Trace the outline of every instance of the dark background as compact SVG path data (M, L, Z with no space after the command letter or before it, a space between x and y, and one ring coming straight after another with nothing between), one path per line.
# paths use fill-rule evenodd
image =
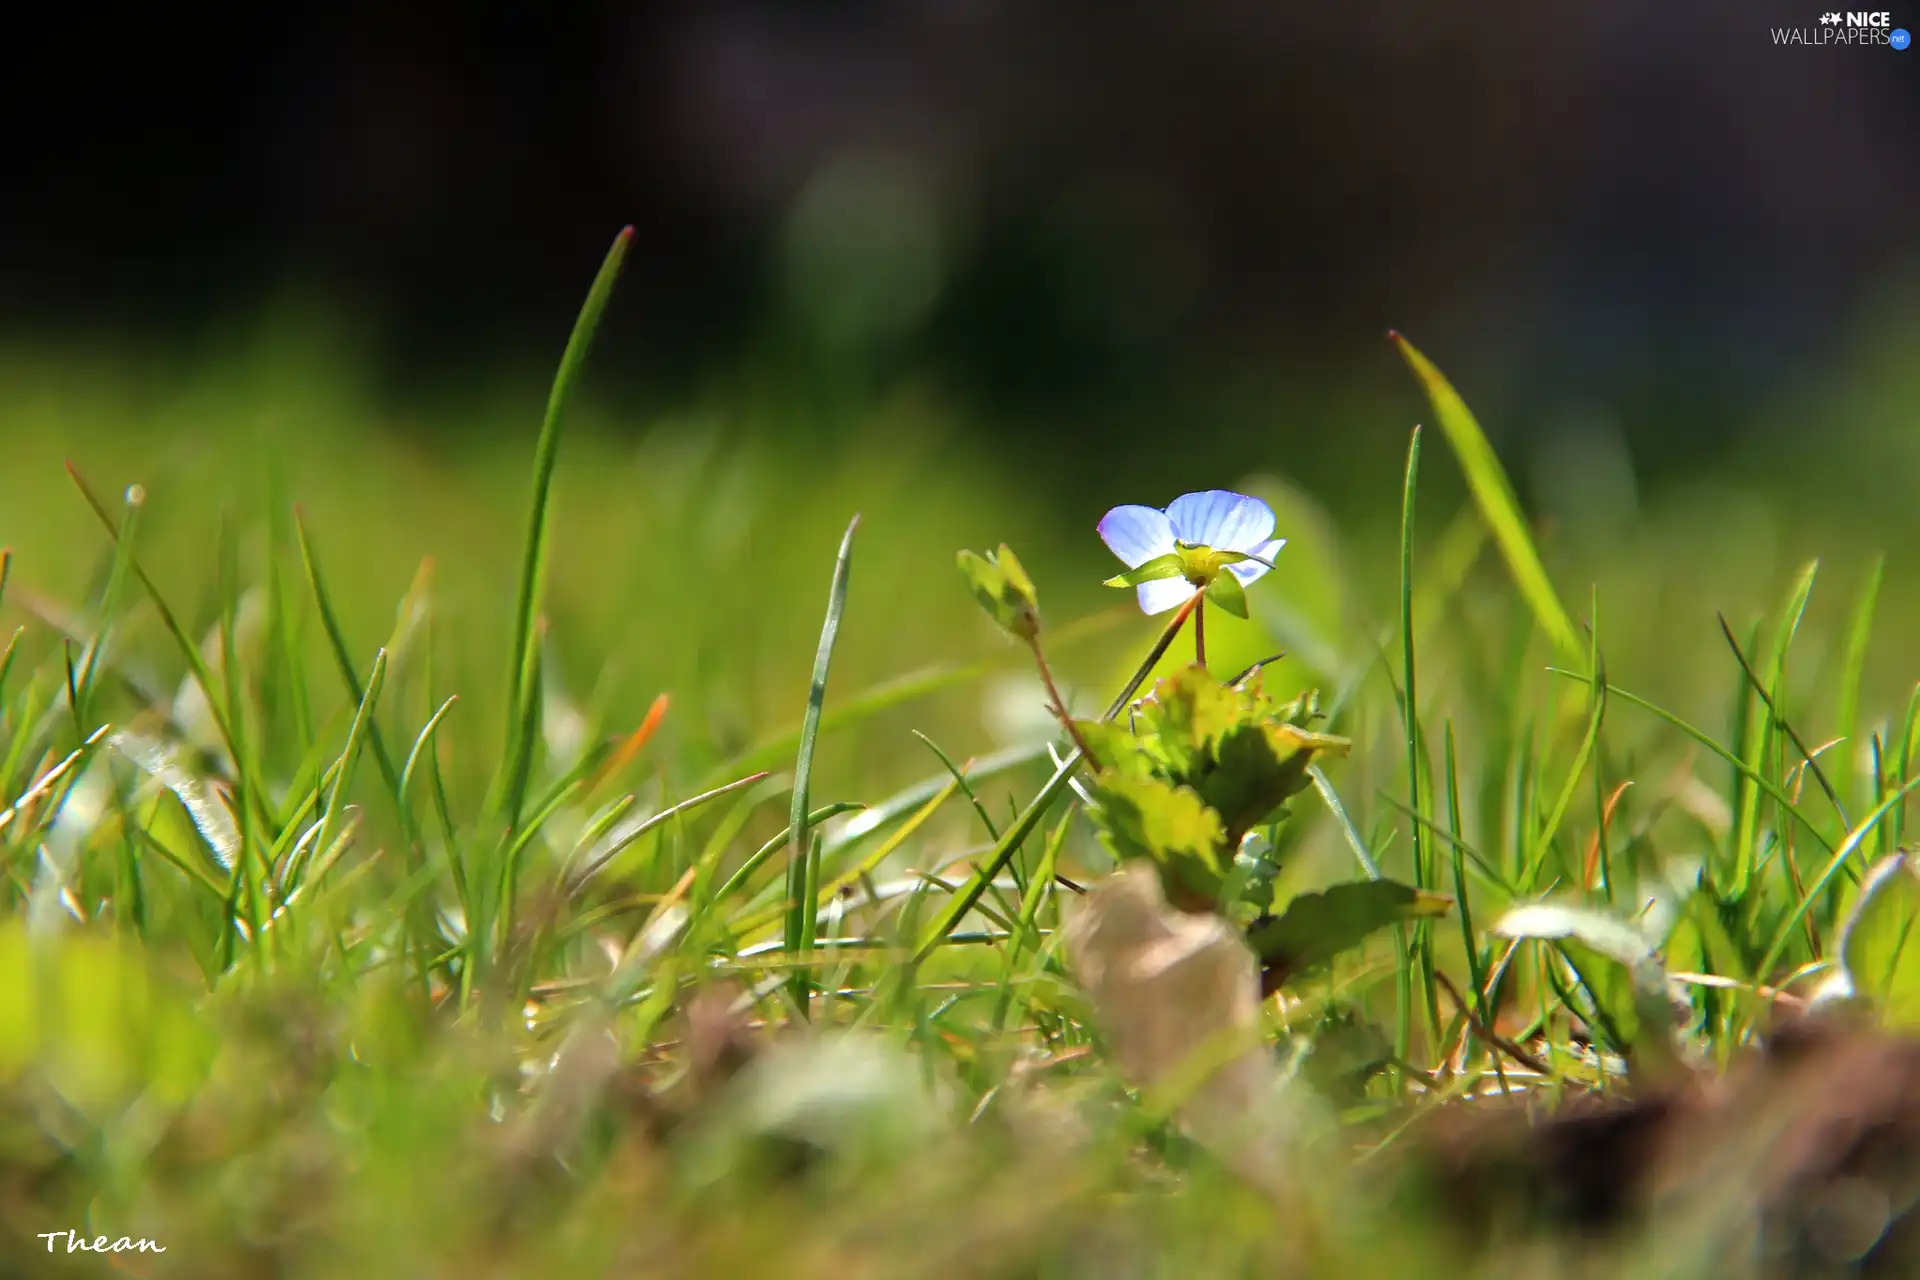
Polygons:
M171 13L125 22L72 6L64 29L11 40L0 81L0 322L14 332L101 331L139 342L181 341L298 286L362 317L384 382L398 395L496 359L551 357L608 238L625 222L638 229L608 382L669 401L756 361L840 381L929 376L986 422L1072 451L1094 431L1146 434L1197 388L1288 369L1340 379L1394 377L1380 335L1391 325L1412 334L1500 421L1555 403L1604 402L1643 455L1710 458L1776 390L1845 343L1858 310L1911 275L1920 211L1920 51L1776 48L1769 26L1815 24L1815 6L1637 2L1536 6L1431 0L1370 4L773 3L699 2L634 5L580 3L403 18L376 4L265 11L196 32ZM831 187L813 224L794 212L843 161L883 184Z

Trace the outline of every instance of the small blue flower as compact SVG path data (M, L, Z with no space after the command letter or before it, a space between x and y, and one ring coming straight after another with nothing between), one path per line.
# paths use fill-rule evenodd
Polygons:
M1164 510L1138 505L1123 505L1110 510L1097 526L1102 540L1131 569L1184 548L1202 548L1257 557L1224 566L1245 586L1268 572L1268 563L1287 540L1271 538L1276 517L1265 501L1222 489L1183 494ZM1137 585L1138 601L1145 614L1158 614L1178 607L1206 583L1189 575L1144 582Z

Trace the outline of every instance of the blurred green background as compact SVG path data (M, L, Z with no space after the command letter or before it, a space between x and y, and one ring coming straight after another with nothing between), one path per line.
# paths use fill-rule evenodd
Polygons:
M854 359L799 374L769 354L701 393L666 399L619 392L620 333L597 351L561 451L549 617L559 687L610 733L636 724L658 692L671 694L670 757L710 767L797 723L837 535L855 511L863 517L834 697L941 666L1004 662L1000 684L941 695L869 723L822 762L829 784L860 778L864 794L923 775L931 760L900 747L911 724L963 755L1028 740L1044 725L1037 688L975 609L951 566L955 549L1012 542L1037 577L1053 625L1098 614L1108 620L1056 655L1065 678L1098 702L1157 632L1125 595L1099 586L1113 565L1092 527L1109 504L1166 501L1191 487L1244 486L1274 502L1290 545L1255 599L1257 628L1218 623L1221 663L1291 652L1284 679L1330 688L1369 657L1366 638L1394 616L1399 486L1407 431L1427 410L1386 342L1367 371L1337 380L1311 370L1251 374L1229 394L1201 395L1137 445L1086 438L1062 458L907 370L875 383ZM196 635L215 621L214 561L224 520L240 531L243 578L261 582L270 507L280 495L305 511L356 651L385 641L422 562L430 562L439 688L464 700L454 724L494 741L532 445L545 395L541 365L485 366L412 396L383 391L341 314L282 310L193 347L13 339L0 363L0 414L12 437L0 484L0 539L17 553L12 612L72 616L104 583L110 548L61 468L70 459L101 493L145 486L140 555ZM1888 583L1862 704L1870 720L1898 714L1911 673L1894 638L1913 620L1909 476L1917 466L1911 333L1893 297L1858 319L1843 358L1808 362L1801 380L1707 462L1640 461L1604 411L1545 430L1480 412L1538 522L1549 564L1576 614L1598 587L1603 640L1616 681L1710 725L1724 721L1727 660L1713 614L1723 610L1739 631L1772 606L1808 557L1827 561L1809 634L1836 633L1873 553L1888 552ZM1457 469L1434 437L1423 484L1421 559L1430 560L1465 497ZM135 618L160 675L179 678L153 618ZM1442 361L1472 334L1413 335ZM29 627L29 653L57 645L49 628ZM1504 398L1461 378L1471 404ZM1502 571L1489 551L1475 570L1496 583Z
M0 542L14 553L0 624L23 628L6 711L22 787L71 747L59 699L64 636L91 636L114 557L64 464L107 499L140 485L139 560L195 639L218 626L223 537L251 594L298 564L286 517L303 513L361 677L378 644L403 648L378 716L398 744L458 692L440 740L460 845L492 855L482 793L497 759L534 441L569 323L614 232L637 236L560 447L550 552L542 786L587 742L629 734L664 692L672 709L621 784L646 812L752 768L789 769L840 532L862 516L826 711L889 703L822 739L811 799L876 802L943 772L914 729L963 761L1049 737L1038 681L964 590L953 554L1010 542L1038 583L1055 665L1076 708L1102 706L1155 639L1093 530L1107 508L1226 486L1268 499L1289 542L1242 624L1209 615L1216 670L1286 652L1273 683L1325 690L1356 750L1329 771L1367 845L1404 865L1404 738L1395 704L1402 476L1409 431L1431 411L1384 335L1400 329L1449 375L1500 451L1567 609L1596 625L1609 680L1730 741L1743 688L1715 614L1754 654L1806 562L1823 561L1780 701L1811 748L1850 734L1834 773L1860 814L1867 744L1898 733L1915 679L1920 475L1920 54L1780 48L1768 26L1810 20L1782 3L1551 9L1399 0L1381 6L849 4L692 0L429 23L363 8L293 18L263 9L156 59L181 17L159 12L100 38L91 12L21 44L0 89ZM1140 1239L1187 1266L1268 1220L1176 1148L1160 1152L1189 1194L1128 1203L1066 1176L1083 1150L1037 1121L950 1163L917 1154L818 1213L804 1196L734 1213L760 1186L723 1143L702 1191L655 1139L654 1088L688 1056L667 1008L711 976L705 937L659 960L644 1007L624 1007L627 1059L561 1072L578 983L595 983L711 832L729 867L784 820L766 793L729 830L713 811L635 851L523 965L545 1011L455 1024L398 975L403 901L435 910L416 945L452 939L449 885L406 898L408 848L365 761L354 785L369 825L336 880L377 864L352 893L293 914L285 970L215 961L233 923L161 867L144 953L82 928L38 959L26 923L140 920L138 823L79 786L50 808L7 811L22 920L0 931L0 1223L16 1244L89 1213L165 1224L183 1268L220 1255L233 1275L383 1265L408 1275L464 1258L541 1274L547 1231L592 1260L644 1255L674 1210L634 1227L631 1206L681 1197L711 1275L804 1247L788 1274L841 1273L833 1230L881 1232L894 1259L949 1241L955 1271L1041 1241L1065 1260L1122 1256ZM1429 745L1459 728L1464 830L1494 857L1528 855L1544 787L1566 777L1582 720L1477 527L1443 437L1427 434L1414 553L1421 701ZM1088 1054L1079 997L1032 955L1018 1030L981 1032L1000 952L951 947L881 1023L948 1023L931 1062L984 1109L1039 1042L1073 1068L1047 1121L1116 1125L1109 1065ZM1620 823L1642 889L1726 841L1725 771L1676 731L1617 699L1593 765L1594 792L1633 781ZM147 600L125 592L104 719L140 723L174 702L186 666ZM318 745L340 751L351 712L304 583L288 582ZM1844 725L1847 621L1879 555L1885 570L1854 725ZM896 856L920 871L977 853L974 815L955 803ZM1300 884L1353 874L1345 837L1317 802L1304 817ZM911 1079L844 1088L833 1061L819 1071L829 1103L865 1089L910 1138L927 1113ZM255 786L288 787L306 747L276 707ZM879 1008L899 966L861 958L837 1015ZM153 830L201 852L156 784L127 770ZM773 865L718 918L767 930ZM283 655L242 653L250 697L278 696ZM1570 867L1596 825L1584 787L1559 838ZM586 807L555 822L533 866L552 877ZM1033 762L982 789L989 811L1033 794ZM59 824L81 870L69 894L40 835ZM1338 1000L1385 1002L1381 949ZM1421 1237L1366 1229L1357 1246L1421 1250Z

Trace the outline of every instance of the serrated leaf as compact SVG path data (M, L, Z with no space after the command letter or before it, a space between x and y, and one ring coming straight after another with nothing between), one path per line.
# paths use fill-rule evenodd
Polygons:
M1308 766L1318 752L1345 752L1348 740L1303 729L1276 718L1290 709L1274 705L1259 689L1236 689L1223 684L1197 664L1160 681L1139 714L1137 737L1113 726L1094 727L1087 743L1101 769L1125 777L1151 776L1195 792L1219 817L1228 848L1236 847L1246 832L1271 817L1286 800L1309 786ZM1104 780L1095 778L1096 791Z
M1920 874L1907 854L1895 854L1881 860L1870 870L1842 929L1840 952L1855 994L1872 1002L1888 1027L1902 1030L1920 1026L1920 938L1914 937L1916 921L1920 921Z
M1153 777L1153 760L1143 748L1141 741L1123 726L1107 722L1077 719L1074 723L1080 740L1085 743L1096 774L1112 773L1116 776ZM1098 785L1097 775L1093 785Z
M1345 739L1315 733L1284 724L1250 723L1229 729L1213 749L1209 768L1194 782L1196 790L1219 814L1231 840L1236 840L1266 820L1287 800L1310 786L1308 768L1318 751L1344 753L1349 744Z
M1220 869L1224 831L1217 816L1193 790L1153 778L1113 776L1101 779L1102 825L1115 847L1114 852L1121 857L1150 857L1163 863L1181 858L1195 858L1216 872Z
M1325 964L1388 925L1419 918L1444 915L1452 906L1452 899L1388 879L1347 883L1295 897L1280 916L1253 927L1248 937L1272 984Z

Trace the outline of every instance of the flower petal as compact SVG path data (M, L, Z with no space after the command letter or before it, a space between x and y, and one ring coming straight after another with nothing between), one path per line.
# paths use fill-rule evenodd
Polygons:
M1229 570L1244 584L1250 584L1269 571L1268 565L1249 560L1228 566ZM1270 561L1274 559L1275 555L1286 543L1285 537L1269 540L1247 550L1247 553L1258 557L1262 560Z
M1273 532L1275 517L1270 507L1260 499L1224 490L1210 490L1184 495L1175 499L1166 510L1176 537L1183 541L1222 550L1250 552Z
M1137 589L1138 602L1144 613L1152 615L1166 612L1183 604L1194 594L1197 588L1184 578L1172 578L1141 584Z
M1175 551L1173 527L1165 511L1140 505L1122 505L1109 510L1096 528L1104 542L1131 569L1147 561Z

